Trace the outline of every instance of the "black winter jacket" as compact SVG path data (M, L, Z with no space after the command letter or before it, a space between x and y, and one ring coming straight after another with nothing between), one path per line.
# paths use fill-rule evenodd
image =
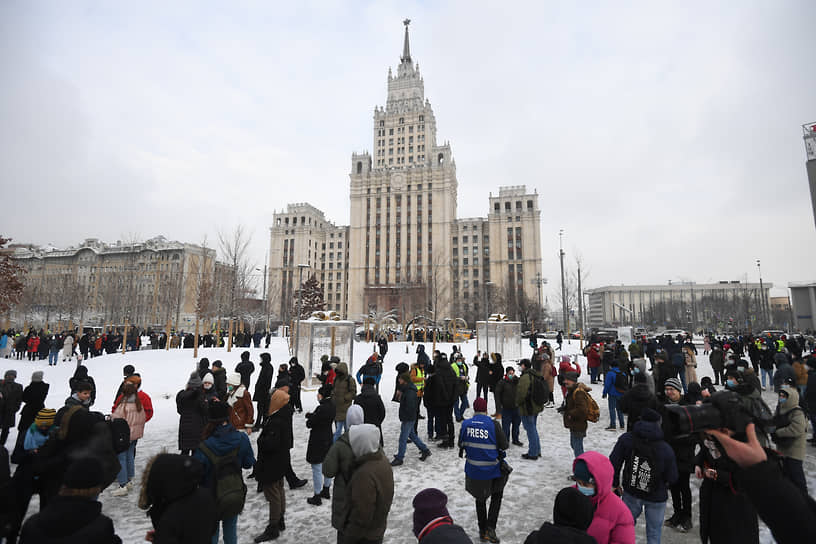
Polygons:
M44 407L44 403L50 387L48 383L42 382L31 382L23 391L22 396L22 400L25 404L22 409L20 415L20 420L18 428L21 431L27 431L28 427L32 424L38 411Z
M260 364L261 369L255 385L253 400L260 403L268 403L271 396L270 390L271 390L274 373L274 368L269 360L265 360L262 355L262 360Z
M176 398L176 408L179 415L178 446L180 450L193 450L197 448L201 441L203 431L208 421L208 415L207 406L203 389L199 387L194 389L185 389L178 392Z
M441 525L426 533L420 541L419 539L419 544L472 544L472 541L462 527L451 522L450 524Z
M639 421L634 424L634 432L627 432L620 436L609 457L614 469L613 487L617 487L621 482L625 491L628 487L628 480L625 466L638 440L647 444L653 449L656 466L651 470L657 470L659 475L656 479L656 485L654 489L644 500L652 502L665 502L668 498L667 488L678 480L678 472L674 452L667 442L663 439L663 432L657 422ZM621 479L621 469L623 470L625 476Z
M285 411L288 406L271 415L265 421L264 426L257 442L258 458L254 470L255 479L261 484L270 484L281 480L285 475L290 464L290 449L293 441L291 425L291 415Z
M333 433L332 432L332 424L335 418L335 406L330 398L323 398L315 410L316 411L306 414L306 426L311 429L307 447L306 459L309 464L318 464L322 463L328 451L332 444Z
M377 392L375 386L368 384L362 384L361 393L354 398L354 403L362 407L364 414L364 423L369 423L380 427L385 417L386 413L385 407L381 397Z
M517 376L513 375L512 379L508 379L507 376L503 377L495 386L495 391L496 409L499 413L503 410L511 410L517 408L516 397L516 392L519 380Z
M115 533L112 520L101 513L102 506L100 502L82 497L58 496L53 498L43 510L32 516L24 523L20 535L20 544L119 544L123 541Z
M624 394L619 403L621 410L628 416L626 430L631 431L635 422L639 420L642 413L645 408L650 408L659 412L660 405L655 394L650 391L648 385L644 384L637 384Z
M235 371L241 375L241 383L249 390L251 375L255 369L255 365L249 359L249 353L245 354L242 354L242 360L236 366Z
M563 544L597 544L596 539L590 536L584 531L572 527L558 526L546 521L539 529L530 533L523 544L552 544L556 543Z
M399 401L399 420L402 422L415 421L417 412L418 401L416 386L412 383L407 383L399 386L401 393Z
M436 367L436 372L429 377L426 382L423 396L426 406L433 408L445 408L454 404L456 398L457 378L449 363L446 361Z

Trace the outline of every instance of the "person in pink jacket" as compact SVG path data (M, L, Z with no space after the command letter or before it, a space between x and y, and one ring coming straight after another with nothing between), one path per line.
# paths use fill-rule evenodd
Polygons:
M594 515L591 524L587 530L587 534L595 538L598 544L635 544L635 531L634 520L630 511L621 498L612 492L612 487L614 470L611 461L605 456L593 450L582 454L575 459L573 465L573 472L577 489L589 497L595 509Z

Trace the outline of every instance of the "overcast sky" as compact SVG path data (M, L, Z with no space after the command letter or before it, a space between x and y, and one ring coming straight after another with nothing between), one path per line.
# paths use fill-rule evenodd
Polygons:
M450 141L457 165L460 217L487 216L488 193L503 185L526 185L540 194L543 259L551 304L558 285L558 230L563 227L568 265L580 254L589 272L587 287L615 284L758 279L755 259L761 259L763 280L785 287L788 281L816 280L816 235L806 175L801 125L816 120L816 73L813 56L816 3L811 0L760 2L529 2L149 2L6 0L0 4L0 178L4 194L1 233L22 242L68 246L91 236L109 240L163 236L196 244L240 223L253 232L253 257L262 267L273 213L291 202L311 202L337 224L348 224L350 153L372 149L372 108L385 104L388 66L397 67L402 46L402 18L411 17L411 56L418 61L437 120L439 142Z

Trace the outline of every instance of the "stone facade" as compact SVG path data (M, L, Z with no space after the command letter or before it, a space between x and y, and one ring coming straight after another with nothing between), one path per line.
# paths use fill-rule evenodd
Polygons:
M339 284L327 276L344 265L340 289L325 289L327 306L349 319L357 319L373 310L396 310L400 317L408 319L419 313L435 314L438 319L480 311L484 282L494 276L497 291L509 290L514 299L520 290L526 299L537 300L537 287L528 280L540 274L540 216L537 194L528 194L524 186L501 188L497 197L490 196L490 207L499 206L501 211L491 212L488 218L457 219L458 180L450 143L438 144L436 120L429 100L425 96L423 79L411 56L406 20L403 51L395 76L389 68L386 106L373 109L373 153L352 153L350 180L350 226L341 228L327 223L322 212L307 204L290 205L287 212L274 214L270 251L270 285L284 297L279 306L285 319L297 286L296 264L309 264L324 285ZM345 260L327 268L332 248L324 249L325 231L344 232ZM511 229L513 251L497 253L496 262L491 261L490 247L504 248L507 229ZM300 224L291 223L300 212ZM513 213L503 213L508 204ZM296 212L294 206L306 211Z

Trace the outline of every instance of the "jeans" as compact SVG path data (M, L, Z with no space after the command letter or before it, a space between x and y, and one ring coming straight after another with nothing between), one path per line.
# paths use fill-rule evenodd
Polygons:
M510 437L512 432L512 442L519 442L519 428L521 420L520 412L518 408L514 408L512 409L502 409L501 416L502 414L502 429L506 437Z
M324 478L322 472L322 462L317 464L312 464L313 482L314 494L319 495L324 487L330 487L332 483L332 478Z
M415 445L419 448L420 452L423 452L428 450L427 446L422 441L414 430L414 421L405 421L400 423L400 431L398 451L396 457L396 458L401 460L404 458L406 451L408 438L410 438Z
M466 392L458 397L454 404L454 412L457 420L463 418L465 410L469 409L469 401Z
M48 358L48 362L49 366L56 366L58 361L59 356L59 352L49 352Z
M333 442L336 442L340 436L342 436L343 432L347 429L346 421L345 420L341 421L335 421L336 429L333 436Z
M619 422L621 428L625 428L625 422L623 413L619 405L619 398L612 395L613 394L608 394L607 398L608 402L608 406L610 417L610 427L615 427L615 414L617 413Z
M666 502L655 502L643 500L635 497L624 491L622 499L631 512L636 524L641 511L645 511L647 544L660 544L666 506Z
M216 531L212 538L211 543L214 544L218 544L221 525L223 525L224 539L223 538L224 544L237 544L237 521L238 517L237 515L217 523Z
M597 380L600 368L601 367L590 367L589 370L592 384L593 382L594 384Z
M120 486L124 486L134 478L135 474L134 459L135 461L135 452L137 440L134 440L130 442L127 450L118 454L118 459L121 466L117 479Z
M773 385L773 370L768 370L764 368L761 368L761 384L763 388L766 387L766 375L768 379L768 385L771 386Z
M528 455L532 457L539 457L541 453L539 436L536 425L537 419L537 414L535 415L522 415L521 418L522 424L526 432L528 440Z
M570 430L570 445L573 451L576 458L580 455L584 453L583 442L584 437Z
M436 410L431 408L426 407L427 432L430 440L435 436L435 431L438 426L436 424L438 417Z

